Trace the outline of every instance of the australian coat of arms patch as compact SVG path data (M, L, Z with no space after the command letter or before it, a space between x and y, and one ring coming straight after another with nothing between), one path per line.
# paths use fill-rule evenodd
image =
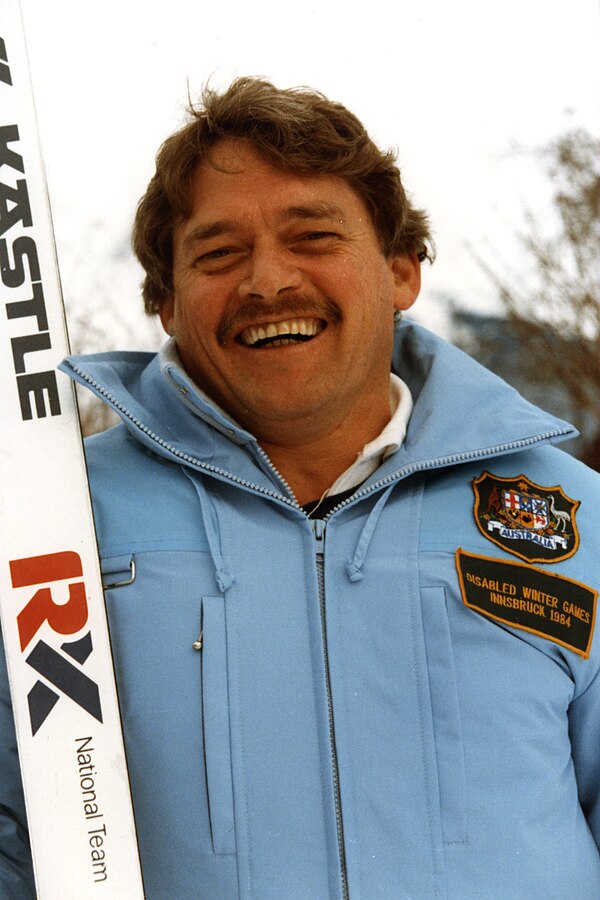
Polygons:
M477 525L485 537L505 550L528 562L558 562L571 556L578 550L579 536L576 523L576 511L581 503L568 497L560 486L544 487L533 482L523 474L510 478L503 478L485 472L472 482L475 496L474 514Z

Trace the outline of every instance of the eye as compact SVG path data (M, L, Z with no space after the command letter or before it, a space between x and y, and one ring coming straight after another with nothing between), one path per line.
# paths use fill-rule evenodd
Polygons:
M309 232L304 232L298 235L293 239L293 243L299 252L326 252L338 242L339 236L337 233L328 231L311 231Z
M224 247L222 248L217 248L199 256L195 262L200 262L221 259L227 256L232 252L229 248Z
M336 237L334 233L323 231L315 231L307 234L304 236L304 240L315 241Z
M199 255L193 260L193 266L198 269L201 269L209 273L223 270L234 264L239 256L239 252L235 247L215 247L215 248Z

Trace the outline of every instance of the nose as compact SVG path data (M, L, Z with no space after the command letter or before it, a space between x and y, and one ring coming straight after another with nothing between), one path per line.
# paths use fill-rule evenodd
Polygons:
M298 289L302 282L302 273L289 251L282 247L271 246L267 247L255 247L250 255L247 266L244 270L239 290L241 298L251 300L274 300L281 294L291 289Z

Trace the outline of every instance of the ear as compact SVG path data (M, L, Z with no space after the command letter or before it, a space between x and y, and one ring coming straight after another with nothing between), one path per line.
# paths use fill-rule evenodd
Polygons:
M159 308L158 313L161 320L162 326L166 333L171 337L174 333L174 316L175 308L174 297L172 296L162 301Z
M421 264L416 254L391 257L389 262L394 279L394 307L402 311L409 309L417 299L421 285Z

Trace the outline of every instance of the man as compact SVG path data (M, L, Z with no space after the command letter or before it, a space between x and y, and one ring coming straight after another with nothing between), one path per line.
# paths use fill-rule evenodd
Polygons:
M361 124L345 108L307 90L282 91L261 80L240 79L221 95L209 92L187 126L166 141L136 219L133 244L146 273L144 300L172 337L158 355L116 353L66 361L63 368L116 409L124 424L88 441L88 458L118 680L147 897L151 898L362 898L593 898L600 893L599 822L600 641L592 636L599 576L598 478L552 445L575 433L444 342L400 317L418 297L421 261L432 255L427 219L406 199L393 158L375 148ZM0 769L7 782L2 846L7 885L19 870L27 888L24 827L13 754Z

